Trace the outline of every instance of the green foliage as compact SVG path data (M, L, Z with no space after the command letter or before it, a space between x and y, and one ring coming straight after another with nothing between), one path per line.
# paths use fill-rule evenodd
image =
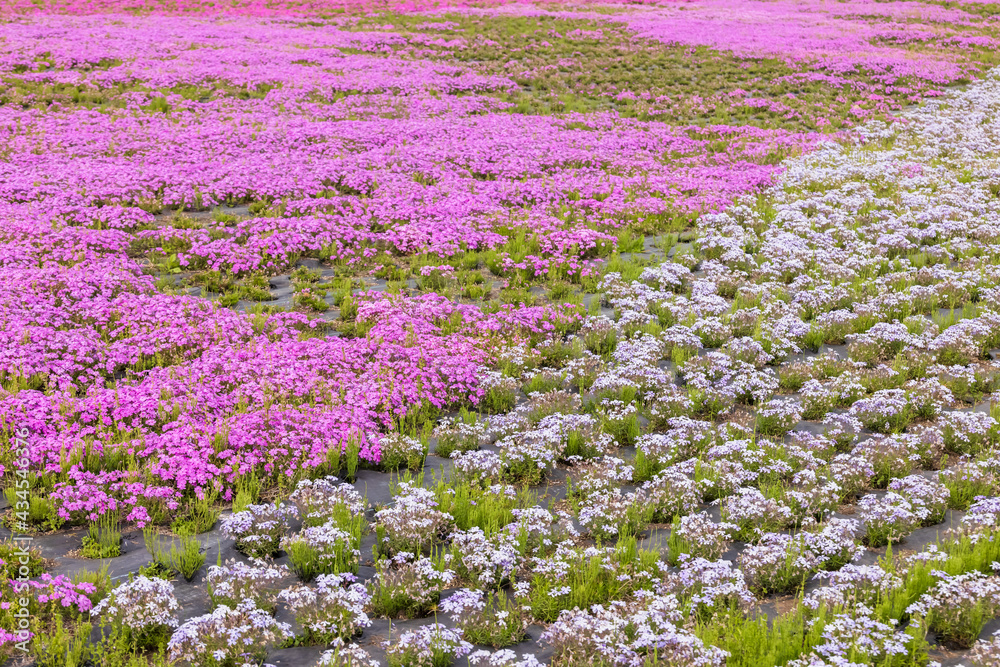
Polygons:
M74 628L65 626L61 615L55 615L49 627L41 628L36 626L34 636L31 641L31 651L35 659L35 664L39 667L82 667L87 657L88 637L90 624L83 624Z
M552 373L543 371L532 375L522 388L525 394L530 394L534 392L542 393L546 393L562 387L565 377L563 374Z
M86 558L100 559L118 557L121 552L121 543L122 537L119 529L117 517L111 514L106 514L89 524L88 535L83 537L82 546L82 555Z
M354 551L357 543L353 541L344 543L342 548L338 548L332 553L328 550L321 551L306 541L292 537L283 542L283 548L289 558L292 570L304 581L310 581L320 574L336 574L348 572L356 573L359 565L358 557Z
M992 475L985 474L973 463L954 470L944 471L938 475L939 481L945 485L949 492L949 508L966 511L979 496L989 497L995 495L996 485Z
M593 353L603 358L608 359L617 347L618 340L616 331L612 328L604 330L594 330L588 331L582 335L584 343L587 349Z
M24 543L12 540L0 541L0 560L4 561L0 569L0 577L4 580L15 580L19 578L19 568L26 566L28 570L28 576L33 578L42 574L45 570L45 562L40 549ZM26 557L27 563L20 563Z
M248 505L255 504L259 501L262 488L262 481L257 475L256 470L252 469L247 473L239 476L236 482L235 487L236 491L233 502L232 509L234 513L245 510Z
M634 446L636 440L641 433L637 412L631 412L623 417L605 414L601 416L601 427L604 432L612 436L620 447L629 447Z
M452 515L459 530L467 530L474 527L482 529L487 536L494 534L515 520L511 510L533 506L537 499L535 494L528 489L502 491L483 487L466 481L449 482L439 477L433 489L439 505L437 509Z
M190 581L205 562L205 554L201 553L201 545L197 538L192 535L182 535L179 539L180 547L177 541L171 539L169 552L160 545L152 528L147 527L143 532L145 546L156 564L163 570L180 574Z
M620 599L637 588L648 588L659 571L657 563L660 555L655 551L640 550L633 536L619 541L610 555L604 552L588 557L580 553L578 559L567 570L565 576L557 580L542 574L533 574L526 602L534 618L543 622L552 622L557 619L560 611L577 607L585 609L595 604L604 604L613 599ZM568 587L570 592L552 596L554 589ZM630 574L623 578L619 574Z
M648 457L643 450L638 449L634 457L631 462L633 469L633 482L638 483L650 480L668 466L655 458Z
M27 490L27 525L23 528L36 528L49 531L58 530L65 522L58 514L54 503L46 494L46 489L40 488L40 479L34 479L32 487ZM19 499L18 494L26 490L12 486L4 489L4 493L9 506L16 507ZM13 523L14 514L10 514L7 518L9 523Z
M340 318L345 321L351 321L357 318L358 310L358 305L354 298L349 296L343 298L339 305L340 309Z
M811 614L798 600L791 612L779 616L770 622L764 614L746 616L741 613L730 613L707 623L699 623L695 631L696 635L705 642L731 653L726 662L727 667L778 667L808 652L814 646L823 642L822 631L833 615L824 607Z
M141 107L144 110L150 113L169 113L172 107L166 100L164 97L153 97L148 105Z
M460 431L452 431L445 433L439 433L434 455L444 458L449 458L454 451L464 452L478 449L480 443L477 431L473 431L471 435L467 435ZM478 414L470 411L463 406L460 410L457 420L460 425L476 428L480 424Z
M498 414L510 411L516 405L516 390L512 388L500 386L493 386L488 389L480 400L478 407L484 412L490 414Z
M932 587L937 580L930 572L937 570L953 575L974 571L990 574L993 572L992 563L1000 561L1000 536L994 532L980 537L974 541L967 536L937 544L938 551L948 554L943 561L919 561L912 564L909 569L901 572L890 548L881 563L882 567L892 573L902 574L904 582L902 587L894 589L879 602L875 609L877 616L884 619L908 619L906 609Z
M171 525L171 530L178 534L200 534L210 531L217 522L220 512L214 504L218 496L216 492L206 492L202 498L196 498L189 502L187 513L174 521Z

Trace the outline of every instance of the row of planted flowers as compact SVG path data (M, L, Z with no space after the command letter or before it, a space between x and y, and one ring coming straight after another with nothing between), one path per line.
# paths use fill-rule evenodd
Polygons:
M530 622L548 624L540 640L566 665L593 655L603 664L647 659L651 655L669 664L724 664L727 653L710 642L719 641L749 664L764 656L751 651L781 651L803 665L837 664L837 657L868 665L890 658L922 665L927 627L955 645L972 646L985 621L1000 610L1000 586L990 572L996 557L996 503L991 499L976 502L958 527L920 553L899 557L888 553L875 565L854 564L863 554L856 520L830 518L820 525L807 523L796 534L766 533L750 541L735 563L719 559L738 525L714 522L703 513L686 514L675 526L665 562L657 552L638 548L634 537L622 537L614 547L582 546L570 519L536 507L513 508L513 489L479 487L479 511L469 493L441 484L437 492L403 483L393 507L375 513L378 557L373 578L360 584L356 576L366 503L352 486L332 478L301 483L284 505L252 505L224 520L222 528L251 559L210 566L205 580L215 612L177 624L178 603L168 580L142 574L108 591L108 582L89 583L45 575L31 586L36 604L66 618L86 616L100 620L102 630L133 650L167 649L170 659L205 665L239 664L264 658L269 648L282 645L332 645L321 665L378 664L360 647L348 643L370 625L369 614L399 618L425 616L435 609L452 619L448 627L436 623L402 633L385 645L390 665L443 665L472 652L472 644L502 647L520 643ZM760 626L746 615L763 595L800 589L809 580L819 581L791 612L775 621L774 635L748 647L720 634L723 626L742 634ZM504 665L536 665L534 658L502 649L471 654L470 661ZM979 644L972 655L984 665L995 659L996 645ZM271 616L279 604L291 611L296 630ZM268 559L280 549L290 554L291 569ZM59 656L61 635L39 640ZM794 630L802 634L802 646L788 643ZM904 632L894 627L899 618L909 619Z

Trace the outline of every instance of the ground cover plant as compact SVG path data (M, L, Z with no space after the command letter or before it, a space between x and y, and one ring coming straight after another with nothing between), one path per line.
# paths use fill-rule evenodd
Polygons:
M1000 85L996 7L976 2L797 2L744 0L625 3L373 3L358 1L14 0L0 11L0 466L4 491L0 551L0 660L13 665L464 665L991 666L1000 664L1000 529L997 473L1000 466Z

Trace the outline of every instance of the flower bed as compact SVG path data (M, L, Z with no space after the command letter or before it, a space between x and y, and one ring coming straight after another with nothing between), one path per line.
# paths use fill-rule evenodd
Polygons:
M425 7L417 3L255 1L234 3L49 0L5 5L0 34L0 458L10 539L0 544L0 660L28 652L37 664L185 664L217 667L297 661L311 649L318 665L538 665L537 653L556 665L920 665L958 650L971 664L995 664L998 642L979 636L997 614L1000 343L1000 79L993 72L1000 35L987 7L972 3L807 3L707 0L568 6L503 2ZM75 558L111 558L116 580Z

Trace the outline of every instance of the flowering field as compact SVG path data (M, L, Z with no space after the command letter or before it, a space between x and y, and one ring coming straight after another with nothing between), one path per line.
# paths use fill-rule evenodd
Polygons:
M8 0L0 13L0 562L0 663L45 667L286 666L827 667L1000 666L1000 450L1000 153L1000 6L965 1L671 0L593 4L367 2L363 0Z

